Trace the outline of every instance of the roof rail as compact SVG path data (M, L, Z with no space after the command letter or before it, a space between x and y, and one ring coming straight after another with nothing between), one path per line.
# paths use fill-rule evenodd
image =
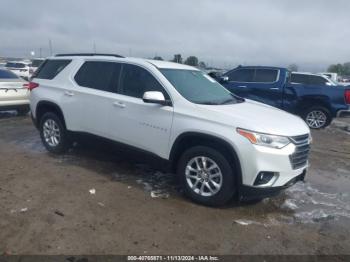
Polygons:
M124 58L123 56L115 54L109 54L93 53L68 53L66 54L56 54L55 57L72 56L111 56L120 58Z

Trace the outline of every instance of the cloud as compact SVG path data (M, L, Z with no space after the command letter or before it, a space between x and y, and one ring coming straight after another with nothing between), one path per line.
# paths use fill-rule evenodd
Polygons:
M98 52L110 52L143 57L152 57L156 54L170 60L175 53L180 53L184 56L195 55L210 64L228 67L243 64L287 65L295 62L305 69L321 70L331 63L349 61L350 30L346 30L350 21L350 1L342 0L328 1L324 0L312 1L302 1L246 0L242 1L226 0L199 0L195 1L181 0L130 0L126 1L106 0L95 1L79 0L72 1L66 0L55 1L45 0L22 1L18 0L2 0L0 12L0 56L28 56L31 50L35 50L38 55L40 47L44 56L48 54L48 43L51 38L54 52L91 52L95 43Z

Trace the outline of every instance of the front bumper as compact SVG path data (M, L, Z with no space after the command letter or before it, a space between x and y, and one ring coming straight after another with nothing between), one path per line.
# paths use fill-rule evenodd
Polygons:
M240 164L241 175L238 187L239 199L258 199L278 194L282 190L292 185L298 181L303 181L307 171L308 165L308 158L310 150L310 134L303 134L305 135L293 136L290 137L291 143L281 149L278 149L255 145L250 143L251 142L244 138L237 137L236 142L236 150ZM262 178L265 174L274 176L269 181Z
M282 191L300 181L304 181L305 179L306 173L307 173L305 168L304 171L299 175L295 177L286 183L285 185L276 187L258 187L242 185L241 186L239 190L239 199L242 201L261 199L277 195Z

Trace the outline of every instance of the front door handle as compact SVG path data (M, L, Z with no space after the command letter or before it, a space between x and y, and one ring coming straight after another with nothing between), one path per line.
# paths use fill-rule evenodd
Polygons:
M113 103L113 106L121 108L125 108L126 106L124 103L117 101Z
M247 86L242 86L244 85L240 86L237 87L241 88L247 88Z
M66 91L65 90L64 95L72 97L70 96L74 96L74 93L70 91Z
M279 88L270 88L270 90L279 90Z

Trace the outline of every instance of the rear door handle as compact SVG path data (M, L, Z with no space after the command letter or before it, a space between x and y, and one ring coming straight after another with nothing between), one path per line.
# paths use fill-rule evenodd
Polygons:
M279 90L279 88L270 88L270 90Z
M72 97L70 96L74 96L74 93L70 91L66 91L65 90L64 95Z
M127 106L125 104L119 101L117 101L113 103L113 106L121 108L125 108Z
M247 86L242 86L244 85L240 86L237 87L241 88L247 88Z

